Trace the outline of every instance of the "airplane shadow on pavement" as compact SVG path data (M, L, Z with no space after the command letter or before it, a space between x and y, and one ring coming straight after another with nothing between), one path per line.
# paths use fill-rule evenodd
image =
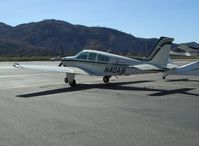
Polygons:
M182 79L170 79L165 81L168 82L183 82L188 81L195 82L199 82L199 80L193 80L186 78Z
M25 94L17 95L17 97L25 98L29 98L33 97L50 95L63 93L70 92L80 91L84 90L95 89L112 90L131 91L147 91L156 92L154 93L148 94L148 96L164 96L174 94L185 94L195 96L199 96L199 94L188 92L193 90L196 88L184 88L169 90L161 89L157 89L146 87L125 86L124 85L136 84L150 82L154 82L151 80L145 80L143 81L136 81L122 82L103 84L105 83L93 84L77 84L76 87L73 88L69 87L67 89L67 87L55 89L53 89L42 91L30 93Z

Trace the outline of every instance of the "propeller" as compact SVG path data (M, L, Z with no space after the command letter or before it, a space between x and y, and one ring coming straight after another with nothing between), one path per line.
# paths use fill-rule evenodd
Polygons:
M60 64L57 66L61 67L63 64L61 61Z

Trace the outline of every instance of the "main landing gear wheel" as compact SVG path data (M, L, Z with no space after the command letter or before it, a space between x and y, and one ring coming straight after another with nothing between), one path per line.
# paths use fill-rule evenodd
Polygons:
M107 76L104 76L103 79L104 83L108 83L109 82L109 78L111 77Z
M69 85L72 87L76 86L76 80L75 79L71 82L69 82Z

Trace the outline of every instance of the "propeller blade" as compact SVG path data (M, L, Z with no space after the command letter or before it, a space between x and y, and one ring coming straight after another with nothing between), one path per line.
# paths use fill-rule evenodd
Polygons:
M62 62L57 66L61 67L63 65Z

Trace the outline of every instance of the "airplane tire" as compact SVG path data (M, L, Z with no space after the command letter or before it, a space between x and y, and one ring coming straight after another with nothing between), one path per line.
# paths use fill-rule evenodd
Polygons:
M75 87L76 85L76 80L75 79L71 82L69 82L69 84L71 87Z
M104 83L108 83L109 82L109 78L111 77L105 76L103 78Z
M68 83L68 79L69 78L65 77L64 82L67 83Z

